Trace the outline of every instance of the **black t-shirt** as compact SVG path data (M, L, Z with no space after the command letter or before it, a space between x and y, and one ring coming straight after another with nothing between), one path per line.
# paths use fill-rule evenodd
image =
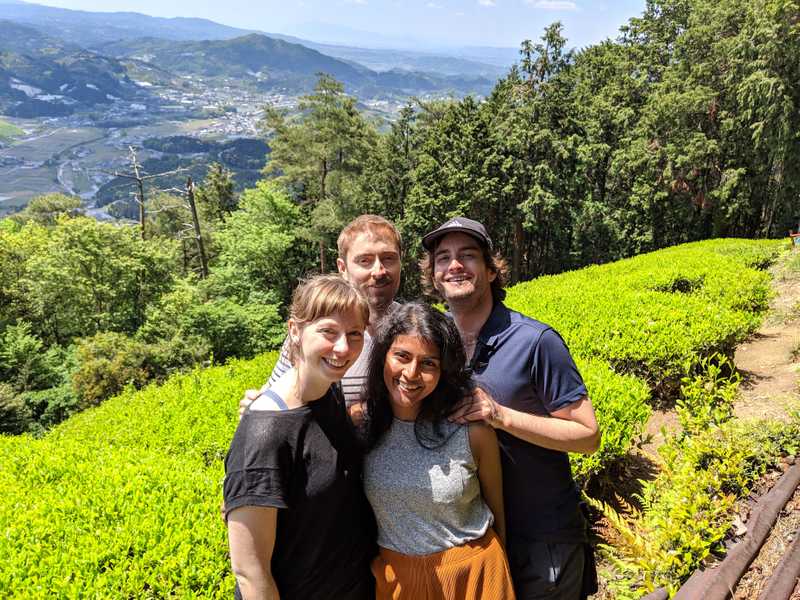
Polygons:
M362 453L356 441L340 395L332 388L325 397L299 408L280 411L247 411L241 418L225 461L224 499L227 513L241 506L278 507L276 539L271 564L272 573L282 597L315 600L346 598L356 588L374 590L367 580L371 579L369 564L376 551L374 518L364 495L361 480Z

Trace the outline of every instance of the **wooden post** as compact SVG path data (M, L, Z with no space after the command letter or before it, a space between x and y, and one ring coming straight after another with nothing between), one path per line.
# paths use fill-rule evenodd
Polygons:
M198 248L201 264L201 274L203 279L208 278L208 267L201 232L199 221L196 208L194 193L194 185L191 177L188 177L186 187L188 200L192 217L196 243Z

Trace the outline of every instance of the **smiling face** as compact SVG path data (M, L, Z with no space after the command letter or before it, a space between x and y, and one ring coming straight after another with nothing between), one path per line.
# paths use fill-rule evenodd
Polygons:
M297 348L296 366L303 375L332 383L341 380L347 370L357 359L363 347L363 332L366 324L358 312L353 310L345 313L331 315L300 325L290 320L289 325L290 335Z
M381 315L391 305L399 288L401 263L399 249L394 241L367 231L357 235L349 246L345 259L337 258L337 265L344 278L357 286L366 296L371 310Z
M413 421L420 412L422 402L438 385L441 374L441 358L439 350L434 344L418 336L419 335L398 335L387 352L384 363L384 383L389 393L389 399L394 416L402 420Z
M443 237L436 246L433 255L433 284L444 300L451 304L461 301L491 302L491 283L497 275L489 268L484 259L482 249L477 240L472 236L462 233L452 233Z

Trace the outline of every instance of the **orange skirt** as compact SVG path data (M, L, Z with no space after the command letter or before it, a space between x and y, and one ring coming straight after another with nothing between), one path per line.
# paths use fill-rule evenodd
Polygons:
M376 600L514 600L514 593L506 554L495 532L490 528L482 538L441 552L419 556L410 556L380 547L380 553L373 561L371 567L376 580Z

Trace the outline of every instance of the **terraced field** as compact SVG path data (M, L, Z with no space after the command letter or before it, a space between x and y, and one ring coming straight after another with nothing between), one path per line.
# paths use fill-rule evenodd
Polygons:
M243 389L263 383L276 357L271 354L176 376L163 385L125 393L70 419L39 440L28 437L0 437L0 526L5 533L0 539L0 595L13 598L82 598L229 597L234 583L228 566L225 530L218 513L221 495L222 461L236 424L236 405ZM758 325L769 298L769 275L763 270L783 248L779 241L716 240L673 248L611 264L531 281L509 290L508 304L555 326L564 334L584 374L604 432L602 450L591 457L574 459L574 470L582 482L599 475L628 453L649 416L651 403L674 390L681 377L694 373L704 358L714 352L731 355L737 343Z

